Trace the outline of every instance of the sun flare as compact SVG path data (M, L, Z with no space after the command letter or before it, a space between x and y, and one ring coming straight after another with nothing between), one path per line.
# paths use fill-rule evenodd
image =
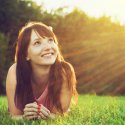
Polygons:
M76 7L81 9L90 16L96 17L97 18L104 15L109 16L111 16L111 20L114 22L120 22L121 25L125 24L125 0L67 0L69 1L65 0L41 0L43 1L39 0L32 0L34 1L39 4L40 4L44 5L45 9L50 10L55 9L59 7L63 7L68 6L70 8ZM68 8L67 11L69 11Z

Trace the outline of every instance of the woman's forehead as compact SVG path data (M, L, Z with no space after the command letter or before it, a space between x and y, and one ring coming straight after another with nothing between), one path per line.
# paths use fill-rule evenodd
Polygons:
M40 36L40 35L36 30L32 29L31 34L31 39L29 40L33 41L37 39L42 39L47 37L47 38L54 38L51 36L48 37L48 36Z
M36 39L43 38L38 34L39 33L34 30L32 30L31 33L31 39L29 40L34 41Z

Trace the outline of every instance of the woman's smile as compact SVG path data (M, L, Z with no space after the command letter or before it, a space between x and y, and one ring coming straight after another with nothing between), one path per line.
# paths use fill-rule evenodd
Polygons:
M51 59L53 56L53 54L51 53L47 53L49 54L45 54L40 57L47 59Z
M54 52L50 52L42 54L42 57L46 56L50 56L54 55Z

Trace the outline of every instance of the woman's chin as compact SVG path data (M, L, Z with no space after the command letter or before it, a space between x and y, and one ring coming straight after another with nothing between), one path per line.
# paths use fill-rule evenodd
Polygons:
M48 62L43 63L42 61L41 65L49 65L47 66L52 65L56 62L54 61L48 61L50 62Z

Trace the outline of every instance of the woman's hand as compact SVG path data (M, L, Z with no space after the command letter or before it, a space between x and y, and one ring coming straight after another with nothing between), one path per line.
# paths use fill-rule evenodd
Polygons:
M49 110L41 104L39 105L38 106L38 110L39 108L38 115L38 119L46 119L50 118L50 114L51 114Z
M24 117L23 115L24 118L29 120L38 118L38 113L37 115L38 110L38 106L36 102L32 103L30 103L26 105L25 104L24 113Z
M36 119L46 119L50 117L50 111L45 107L41 104L39 106L35 101L34 103L30 103L26 105L25 104L24 113L24 118L29 119L27 120Z

